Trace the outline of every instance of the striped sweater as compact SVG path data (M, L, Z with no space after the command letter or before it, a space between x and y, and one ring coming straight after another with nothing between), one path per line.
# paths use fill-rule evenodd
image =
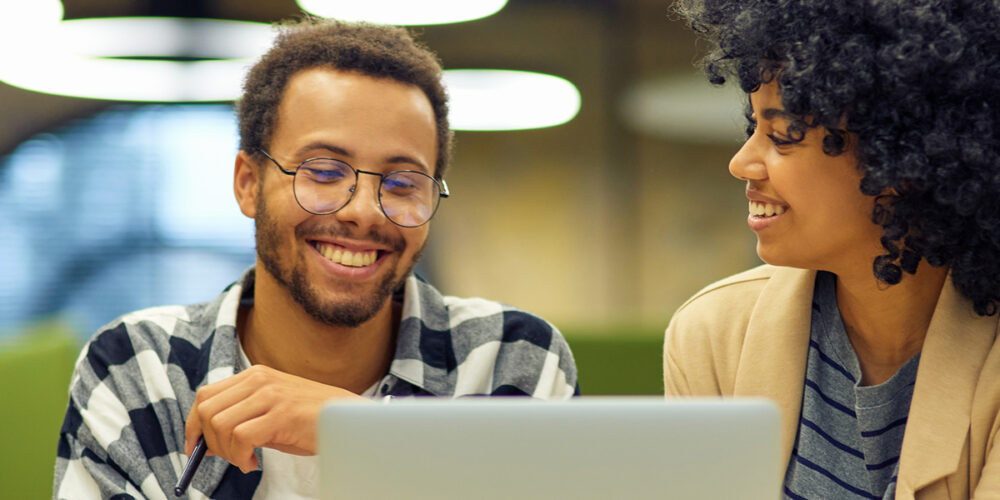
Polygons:
M812 308L810 342L803 395L803 404L795 445L787 469L784 488L785 497L794 499L833 498L894 499L899 457L919 360L919 355L906 362L892 378L877 386L860 386L861 372L857 357L848 338L837 306L835 276L821 271L817 276Z

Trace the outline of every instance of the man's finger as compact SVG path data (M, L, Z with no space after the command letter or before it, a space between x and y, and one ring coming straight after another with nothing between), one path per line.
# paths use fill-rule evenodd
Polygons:
M243 422L233 428L230 451L232 459L230 462L237 466L245 473L255 470L258 466L258 460L254 452L256 448L262 447L271 442L276 431L275 426L275 418L270 418L266 414Z
M232 452L234 440L241 439L233 431L246 422L256 419L267 413L272 406L270 400L253 396L255 391L249 391L251 396L239 400L215 413L205 424L206 434L213 435L213 442L209 443L206 437L206 441L209 445L209 449L219 456L236 465L239 455ZM264 444L270 439L268 438L261 439L255 436L246 436L242 439L249 439L255 448Z
M232 380L235 376L226 379L210 386L205 386L199 389L185 425L185 450L189 455L199 437L205 435L206 442L209 446L209 451L213 454L220 454L215 428L205 429L210 426L210 420L217 414L249 397L256 389L252 384L246 383L246 377L242 377L234 382L228 383L224 391L218 391L218 384Z
M260 365L255 365L247 369L218 381L203 386L198 389L198 395L206 399L213 397L218 394L226 391L232 387L244 381L249 376L253 376L257 371L262 371Z

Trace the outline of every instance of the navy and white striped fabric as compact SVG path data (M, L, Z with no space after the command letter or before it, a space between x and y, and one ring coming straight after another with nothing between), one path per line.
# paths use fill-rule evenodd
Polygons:
M184 423L199 387L232 376L238 369L238 342L235 325L239 304L252 303L254 276L253 267L213 302L189 306L168 306L139 311L114 320L95 335L80 355L70 386L70 400L59 441L53 497L61 499L84 498L173 498L172 489L184 465ZM578 394L575 365L568 346L558 330L540 318L497 302L442 296L430 285L411 275L394 299L404 304L395 355L388 374L377 389L377 395L411 396L524 395L545 399L563 399ZM259 470L246 475L218 457L206 457L188 490L187 498L251 498L262 476Z
M836 277L829 273L821 272L817 274L813 303L812 322L802 410L796 442L785 478L784 493L787 499L826 499L837 498L894 499L899 456L920 355L906 362L891 379L876 386L860 386L861 373L857 357L847 336L836 301Z

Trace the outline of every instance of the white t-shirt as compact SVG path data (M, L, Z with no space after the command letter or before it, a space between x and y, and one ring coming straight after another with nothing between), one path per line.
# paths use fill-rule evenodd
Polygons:
M262 448L262 476L253 497L254 500L311 500L318 497L318 456L302 456L285 453L271 448ZM252 366L241 344L237 342L242 368ZM369 398L373 397L380 382L378 382L360 395Z

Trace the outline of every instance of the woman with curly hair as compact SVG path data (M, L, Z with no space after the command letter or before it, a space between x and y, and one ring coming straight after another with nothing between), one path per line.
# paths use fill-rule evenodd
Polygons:
M668 395L763 396L777 402L782 414L782 446L787 462L782 485L785 498L1000 498L1000 340L997 335L1000 294L1000 4L995 0L682 0L680 11L714 46L704 63L713 84L735 79L748 95L748 139L729 164L731 174L746 183L750 227L757 235L757 254L768 264L710 285L679 308L667 329L664 356L665 387Z

